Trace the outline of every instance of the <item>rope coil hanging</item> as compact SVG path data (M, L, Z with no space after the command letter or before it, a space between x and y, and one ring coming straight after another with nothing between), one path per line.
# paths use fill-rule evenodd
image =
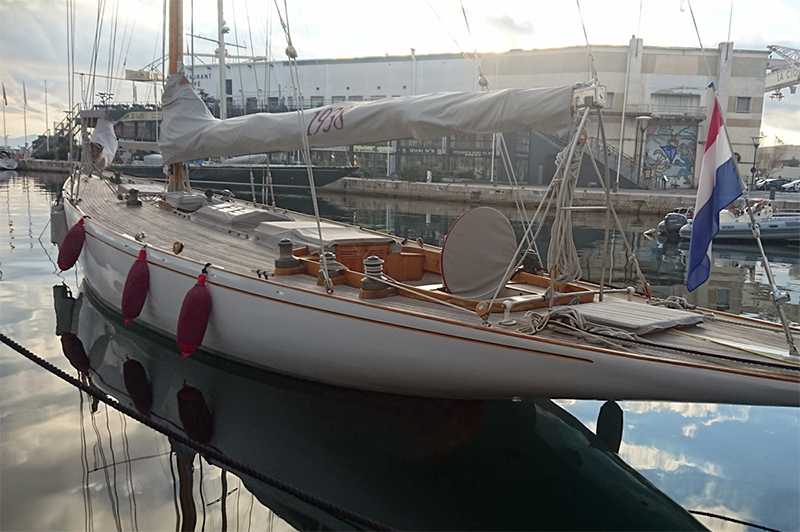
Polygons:
M569 282L581 278L582 272L578 255L573 236L572 211L568 209L572 204L583 155L583 149L571 151L572 157L561 166L561 161L569 157L567 147L557 155L557 164L562 168L562 172L555 177L559 182L556 200L558 206L551 230L551 237L548 249L548 268L552 276L557 270L556 282Z

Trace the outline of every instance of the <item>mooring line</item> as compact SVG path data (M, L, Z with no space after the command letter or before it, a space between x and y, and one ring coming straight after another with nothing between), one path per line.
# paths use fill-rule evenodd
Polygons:
M781 532L781 531L767 527L725 516L708 512L696 510L689 510L689 513L709 517L715 518L730 522L744 525L749 527L756 528L769 532Z
M190 439L186 435L162 426L135 410L120 403L112 397L78 380L20 345L1 332L0 341L27 358L68 383L80 389L91 396L160 433L192 449L205 457L213 459L224 465L249 476L330 514L340 519L374 530L391 531L396 529L331 503L272 477L264 474L224 454L213 448Z

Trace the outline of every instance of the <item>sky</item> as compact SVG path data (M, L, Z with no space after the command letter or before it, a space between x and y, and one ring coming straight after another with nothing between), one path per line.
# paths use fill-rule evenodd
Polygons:
M413 47L417 54L506 51L513 48L534 49L586 45L627 45L632 35L643 37L644 45L699 48L698 33L704 47L716 48L719 42L733 41L735 49L765 50L768 44L800 49L800 0L693 0L690 7L689 0L566 0L406 0L402 3L379 0L287 0L289 29L300 59L408 55ZM74 60L75 73L73 102L99 102L98 92L114 93L114 101L132 102L132 83L99 76L123 77L125 69L140 69L162 60L163 1L155 0L0 0L0 80L5 88L8 105L4 105L4 133L13 147L22 144L26 130L29 138L45 132L48 123L61 121L70 107L68 60ZM231 54L265 56L284 59L285 38L276 14L275 2L260 0L223 0L224 19L231 30L227 42L239 43L246 48L231 48ZM792 96L787 88L781 102L765 96L762 131L767 137L763 145L775 145L775 136L787 144L800 145L800 91ZM195 35L216 38L217 0L184 0L186 33L193 27ZM137 101L153 101L153 87L138 85ZM213 53L215 44L195 39L195 53ZM93 87L88 83L93 57L98 76ZM72 22L74 47L68 45L68 21ZM98 17L102 20L98 47L94 45ZM269 53L266 42L271 39L274 44ZM98 5L105 6L100 18ZM697 33L692 18L692 10L697 24ZM283 11L284 2L276 2Z

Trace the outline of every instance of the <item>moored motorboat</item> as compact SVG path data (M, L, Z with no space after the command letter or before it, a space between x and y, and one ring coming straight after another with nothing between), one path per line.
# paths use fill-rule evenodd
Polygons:
M693 208L687 207L676 209L666 215L664 219L659 223L657 228L659 236L665 238L671 242L676 242L680 240L680 236L679 232L682 227L688 223L692 216Z
M759 199L753 201L750 207L759 226L760 240L771 242L792 242L800 241L800 212L775 212L769 200ZM726 209L720 212L719 225L719 231L713 241L749 243L754 243L755 239L751 227L750 217L744 209ZM678 234L682 240L691 240L693 224L692 220L688 220L679 230Z
M13 170L17 169L18 165L17 159L9 152L5 150L0 150L0 170Z
M308 190L308 171L306 165L265 163L263 158L245 161L232 158L222 162L211 162L193 163L188 165L189 178L196 186L216 190L228 189L243 197L248 197L251 190L251 177L255 186L259 191L263 185L276 187L281 192L291 192L302 193ZM157 160L146 160L139 164L114 164L109 168L125 176L140 177L165 181L167 177L159 154ZM358 166L313 166L315 185L321 187L332 183L358 170Z

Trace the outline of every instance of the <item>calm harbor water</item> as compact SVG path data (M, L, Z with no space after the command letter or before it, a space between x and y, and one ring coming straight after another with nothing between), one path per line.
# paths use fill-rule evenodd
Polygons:
M201 391L214 412L219 450L246 459L261 472L370 517L394 516L393 526L497 529L530 528L530 515L539 516L538 529L634 528L618 516L643 512L638 497L647 495L651 515L678 517L652 490L645 478L680 507L722 515L780 530L800 530L800 409L706 404L623 402L624 434L619 456L633 469L588 445L593 440L580 423L593 430L601 403L592 401L452 402L411 400L345 391L227 365L198 355L183 363L169 341L134 328L122 329L118 320L81 292L80 271L57 273L55 247L49 243L49 208L60 185L61 176L0 176L0 331L72 376L79 375L64 355L57 329L71 328L82 341L94 371L91 385L126 402L120 369L128 358L140 361L152 376L155 417L170 428L180 423L169 401L185 382ZM227 474L153 430L100 403L3 345L0 349L0 527L4 530L51 530L292 529L277 513L299 528L309 527L306 514L335 527L335 518L325 517L245 475ZM465 206L324 195L321 215L439 244ZM772 319L764 273L753 247L715 247L712 282L688 298L711 308ZM662 214L623 220L625 231L656 295L684 295L685 250L647 237ZM787 312L800 322L800 252L796 246L768 248L778 284L793 296ZM599 280L603 243L602 217L576 218L576 236L585 277ZM636 279L620 237L611 235L612 283L623 287ZM65 286L79 302L70 323L56 322L54 286ZM748 526L712 518L699 518L706 527L722 531L750 530ZM285 208L310 211L308 198L287 196L280 202ZM546 229L538 243L543 254L547 248ZM519 219L513 209L506 210L510 220ZM181 497L180 488L188 489L193 497Z

